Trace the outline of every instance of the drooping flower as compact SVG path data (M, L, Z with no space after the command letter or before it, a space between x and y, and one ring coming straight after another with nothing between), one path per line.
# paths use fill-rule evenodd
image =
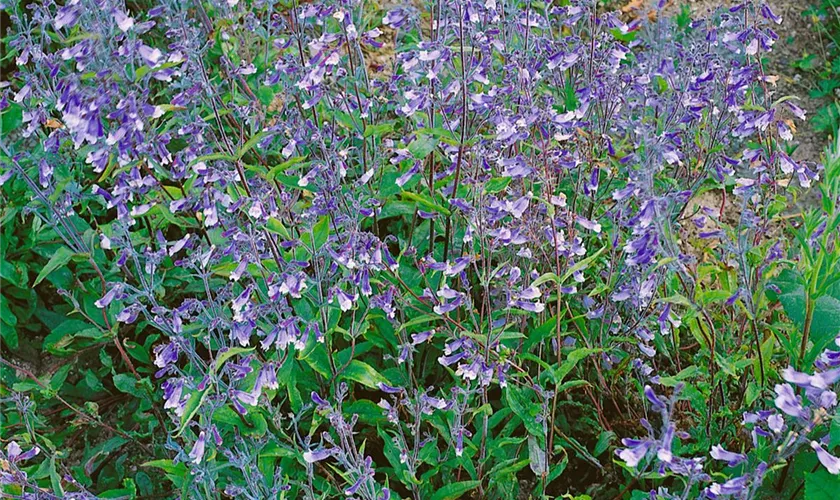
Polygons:
M337 450L334 448L322 448L318 449L304 452L303 459L308 463L314 463L326 459L335 454Z
M6 454L9 460L13 462L18 462L28 460L38 455L41 451L39 447L34 446L25 452L23 452L19 444L15 441L10 441L6 448Z
M205 431L201 430L199 434L198 438L194 444L189 454L190 461L196 464L200 463L204 455L205 451L206 438Z
M811 441L810 445L816 452L818 459L830 474L837 475L840 471L840 459L832 455L825 451L821 444L815 441Z
M775 404L777 408L788 415L799 418L806 416L809 412L802 407L801 400L794 392L792 387L788 384L777 384L774 389L777 396L775 400Z
M743 462L747 459L746 455L737 453L730 452L719 445L714 445L711 450L710 454L715 460L726 461L730 467L736 466Z
M652 444L649 440L639 440L627 438L622 438L622 444L627 447L616 451L617 456L622 460L630 467L636 467L646 455Z

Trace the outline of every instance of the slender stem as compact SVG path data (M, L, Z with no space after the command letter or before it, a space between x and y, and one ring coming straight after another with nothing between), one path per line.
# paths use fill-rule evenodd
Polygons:
M814 313L815 305L814 301L809 293L806 296L806 312L802 338L800 346L799 361L800 368L801 368L805 358Z
M765 384L765 368L762 350L762 345L755 318L752 321L752 328L756 345L756 349L758 357L759 362L760 374L760 382L762 389Z

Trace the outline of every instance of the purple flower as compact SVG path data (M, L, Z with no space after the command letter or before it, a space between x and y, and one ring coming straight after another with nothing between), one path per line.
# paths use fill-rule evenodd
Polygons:
M122 286L118 284L113 286L112 286L104 296L95 302L96 307L102 309L106 307L115 299L119 297L122 291Z
M196 464L200 463L204 455L205 451L205 442L206 440L205 431L201 430L199 434L198 438L189 454L190 461Z
M301 298L303 291L307 289L307 284L305 280L305 275L302 273L293 274L289 272L284 278L280 285L276 289L280 294L285 295L287 294L294 298Z
M112 13L116 22L118 26L121 31L126 32L134 26L134 19L126 15L122 10L118 9L114 9Z
M812 376L805 373L795 371L790 365L782 371L782 375L785 381L804 388L825 389L840 380L840 368L837 368L816 373Z
M636 467L642 459L646 456L651 444L651 442L647 440L638 440L627 438L622 439L622 444L627 448L616 450L617 456L625 462L628 467Z
M72 27L77 21L80 16L82 8L79 4L79 0L72 0L63 7L59 8L56 16L53 21L54 26L57 30L66 27Z
M380 390L389 394L398 394L403 392L403 388L391 386L381 382L378 385L378 386Z
M747 486L748 476L741 476L727 481L722 484L715 483L713 484L705 490L706 496L709 498L715 499L721 496L729 496L741 494Z
M344 491L345 495L350 496L354 495L362 485L367 478L365 475L361 475L354 483L354 484L349 487Z
M772 21L777 24L782 24L782 18L775 14L770 7L766 2L762 2L760 9L761 15L765 18Z
M660 447L657 451L657 457L662 461L669 464L673 459L673 455L671 450L672 444L676 429L674 424L670 423L663 434Z
M322 448L318 449L304 452L303 458L306 462L310 464L316 462L326 459L335 454L338 450L335 448Z
M258 374L254 389L254 392L258 397L264 387L265 388L275 390L279 388L279 381L278 383L276 368L274 363L266 363L260 370Z
M440 315L444 315L460 307L464 302L464 295L448 287L445 283L442 288L437 293L438 296L444 299L443 301L433 307L434 312Z
M498 160L498 164L502 169L502 176L516 178L521 178L530 175L533 171L527 164L525 160L522 156L516 156L510 159L505 158Z
M444 366L449 366L465 358L468 355L464 352L460 352L452 355L442 356L437 359L439 363Z
M425 342L435 335L435 329L417 333L411 335L412 339L412 345L416 346Z
M332 303L334 299L338 301L339 306L341 310L345 312L349 310L353 307L354 303L358 298L358 294L354 294L352 295L346 292L339 288L333 290L332 296L328 302Z
M658 410L665 410L665 405L662 401L656 394L652 388L648 384L644 388L644 393L646 397L652 405L653 409Z
M234 389L231 392L232 399L231 400L235 408L240 414L244 415L248 412L243 405L256 406L258 402L258 398L253 394L239 390Z
M743 462L747 459L746 455L730 452L726 450L720 445L714 445L711 450L710 454L714 459L727 462L730 467L736 466Z
M169 378L162 386L164 393L164 397L165 401L164 405L164 409L174 409L175 414L179 416L183 414L188 398L184 397L182 399L183 387L183 380L179 378Z
M815 451L820 462L830 474L837 475L840 471L840 459L837 458L825 451L819 443L815 441L811 441L811 446Z
M35 446L24 452L17 442L13 441L10 441L6 448L7 456L12 463L16 462L28 460L38 455L41 451L39 447Z
M800 398L795 395L792 387L788 384L777 384L775 387L775 392L777 396L775 400L775 406L788 415L799 418L806 417L809 413L802 407Z
M187 233L184 237L173 243L171 247L168 250L168 255L173 256L184 248L190 240L192 234Z
M139 47L138 52L146 64L151 67L156 67L160 61L162 59L163 55L159 49L150 47L144 44Z
M767 422L768 426L773 432L777 434L781 433L785 426L784 419L781 415L777 414L773 414L767 418Z
M177 344L173 342L170 342L165 344L161 344L155 347L153 351L155 355L154 363L158 368L163 368L172 364L176 363L178 359L179 351Z
M396 29L402 27L408 18L408 13L406 9L402 8L395 8L386 13L381 22L386 26Z
M329 403L325 400L316 392L312 391L310 396L312 400L317 406L319 410L327 410L331 407Z

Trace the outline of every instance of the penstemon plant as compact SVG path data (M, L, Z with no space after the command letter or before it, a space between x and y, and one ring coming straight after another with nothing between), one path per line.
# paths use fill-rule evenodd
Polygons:
M834 413L840 354L827 348L839 335L837 230L840 163L833 147L823 165L792 159L789 142L804 113L793 96L779 96L765 66L782 20L765 2L743 1L698 20L668 16L662 1L627 17L590 1L433 1L384 6L360 0L48 1L4 4L11 23L6 63L16 68L1 86L0 178L3 192L2 405L0 492L22 498L432 498L754 498L814 492L838 485ZM802 192L819 189L821 203L811 213L791 214ZM39 364L27 364L26 349L35 349Z

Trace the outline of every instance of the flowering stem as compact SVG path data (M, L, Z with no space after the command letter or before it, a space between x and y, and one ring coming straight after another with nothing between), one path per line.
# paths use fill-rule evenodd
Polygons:
M460 137L453 188L451 196L456 199L459 185L464 148L467 113L467 98L464 43L463 14L459 3L459 37L461 76L461 91L462 105L461 114ZM443 261L447 261L451 232L451 216L447 216L445 231ZM434 246L433 240L430 244L430 249L433 254Z

